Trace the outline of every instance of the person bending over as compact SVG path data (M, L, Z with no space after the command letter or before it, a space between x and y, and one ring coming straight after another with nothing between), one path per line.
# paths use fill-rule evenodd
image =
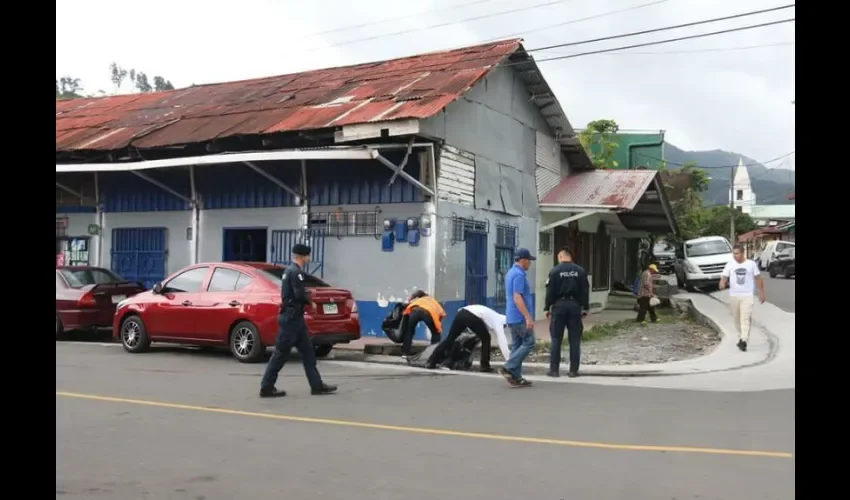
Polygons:
M403 312L405 324L404 337L402 343L402 358L407 359L411 354L411 348L418 324L423 321L431 333L431 345L436 344L440 342L442 328L441 323L446 314L442 306L432 297L423 291L418 290L412 294L408 303Z

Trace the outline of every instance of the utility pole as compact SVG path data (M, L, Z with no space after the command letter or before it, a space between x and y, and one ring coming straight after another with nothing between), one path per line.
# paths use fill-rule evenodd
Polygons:
M730 215L730 242L734 245L737 243L736 238L735 223L734 219L735 215L735 203L734 205L735 197L735 189L734 180L736 171L736 167L732 165L731 169L730 180L730 195L729 199Z

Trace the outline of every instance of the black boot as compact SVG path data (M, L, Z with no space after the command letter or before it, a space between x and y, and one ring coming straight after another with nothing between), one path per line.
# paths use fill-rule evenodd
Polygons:
M311 388L311 395L321 395L332 394L337 391L337 386L328 384L324 384L318 388Z
M269 389L261 389L259 394L261 398L277 398L286 396L287 392L282 390L278 390L273 387Z

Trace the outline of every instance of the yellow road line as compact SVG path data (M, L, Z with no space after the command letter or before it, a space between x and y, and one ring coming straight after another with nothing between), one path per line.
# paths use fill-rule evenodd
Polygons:
M379 424L343 420L294 416L270 413L256 412L154 401L112 397L89 394L57 391L55 395L62 397L163 408L184 410L303 423L319 424L410 433L437 436L448 436L512 442L598 449L658 452L669 452L777 458L793 459L793 453L768 451L723 449L679 446L633 445L515 436L495 434L457 431L438 429Z

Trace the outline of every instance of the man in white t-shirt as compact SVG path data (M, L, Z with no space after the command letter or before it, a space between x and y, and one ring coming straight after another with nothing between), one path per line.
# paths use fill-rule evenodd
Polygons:
M736 244L733 248L734 260L727 263L722 272L719 288L722 289L729 285L729 299L735 325L739 333L739 341L737 345L741 351L746 351L754 302L754 295L757 289L759 299L762 304L765 300L764 284L757 264L753 260L745 259L743 247Z
M509 356L506 336L504 330L506 323L506 316L500 314L492 309L482 305L468 305L459 309L452 322L448 334L433 353L428 362L428 366L433 368L446 350L450 349L452 345L463 332L468 329L474 333L481 341L481 351L480 372L491 372L490 361L491 337L495 336L506 360Z

